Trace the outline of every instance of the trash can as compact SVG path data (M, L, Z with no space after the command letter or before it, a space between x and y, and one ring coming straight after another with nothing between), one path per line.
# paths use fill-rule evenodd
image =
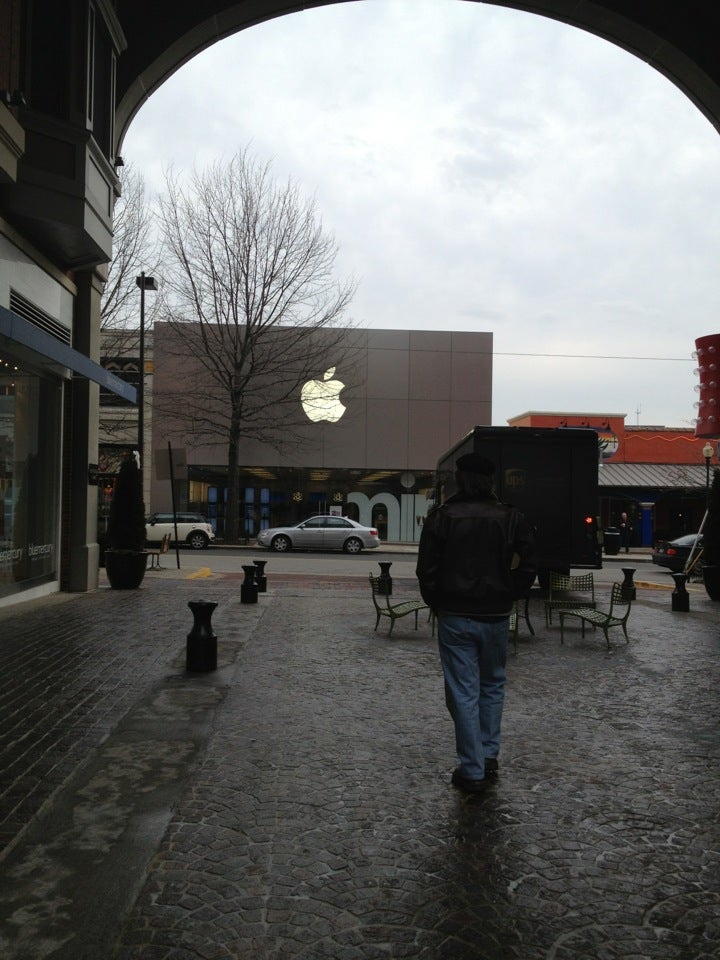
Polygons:
M606 555L617 555L620 550L621 535L619 529L611 526L604 531L604 551Z

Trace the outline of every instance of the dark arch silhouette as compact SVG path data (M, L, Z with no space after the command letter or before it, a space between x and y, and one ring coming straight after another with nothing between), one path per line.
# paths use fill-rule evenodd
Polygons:
M685 93L716 129L720 130L720 60L717 56L716 39L720 32L720 4L699 0L606 0L597 3L590 0L482 0L492 4L539 14L585 30L617 45L649 63ZM129 0L119 0L118 6L127 45L118 62L116 132L120 145L131 120L144 101L180 66L216 42L266 20L310 8L334 5L347 0L312 0L302 3L277 0L163 0L154 1L152 23L148 21L147 4Z

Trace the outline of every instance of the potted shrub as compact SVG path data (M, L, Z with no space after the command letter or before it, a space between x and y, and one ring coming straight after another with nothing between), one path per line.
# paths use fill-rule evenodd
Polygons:
M713 600L720 600L720 469L713 470L713 477L708 500L708 509L703 528L703 551L702 555L704 584L709 597Z
M135 589L139 587L144 577L147 559L145 548L145 522L140 473L134 456L129 456L123 461L116 482L110 507L105 554L105 568L111 587L119 589Z

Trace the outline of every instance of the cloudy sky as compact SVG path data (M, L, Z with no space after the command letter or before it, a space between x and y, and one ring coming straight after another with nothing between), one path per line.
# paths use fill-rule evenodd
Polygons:
M720 331L720 137L683 94L655 70L615 46L582 31L531 14L460 0L361 0L293 14L253 27L208 49L178 71L140 110L122 146L123 157L141 170L151 190L162 187L164 168L201 168L247 147L284 181L290 176L316 202L324 224L339 242L338 273L359 282L351 313L356 323L368 327L491 331L494 335L493 423L499 425L527 410L627 413L627 423L689 427L694 415L694 365L690 358L696 337Z

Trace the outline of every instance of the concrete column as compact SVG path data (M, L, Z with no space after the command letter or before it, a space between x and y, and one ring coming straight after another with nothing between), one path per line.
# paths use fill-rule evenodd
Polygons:
M92 590L98 586L99 559L99 546L97 540L97 485L89 482L89 464L98 464L99 386L83 378L75 377L65 388L71 393L66 404L63 483L67 486L63 494L63 528L66 544L63 554L65 562L61 577L61 589L80 592ZM78 272L75 277L78 292L74 308L73 347L98 363L100 354L100 303L104 279L104 268Z

